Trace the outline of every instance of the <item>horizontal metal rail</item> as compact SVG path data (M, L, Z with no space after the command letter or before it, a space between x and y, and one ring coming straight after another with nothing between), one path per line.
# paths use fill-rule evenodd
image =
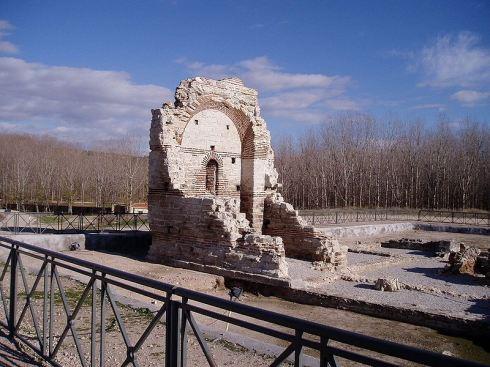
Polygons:
M165 358L161 360L161 365L185 367L187 359L187 342L190 334L195 336L209 366L218 365L195 316L200 315L232 324L238 327L275 338L287 343L282 353L276 357L271 366L279 366L291 356L295 366L302 366L306 351L316 351L320 358L319 366L338 366L341 358L373 366L394 366L399 363L386 361L385 356L430 366L484 366L477 363L368 336L246 305L198 292L81 259L0 236L0 247L9 252L0 276L0 310L2 306L7 322L2 325L8 329L11 337L24 342L48 362L55 366L59 365L55 357L71 335L82 366L103 366L106 356L106 340L107 310L112 310L126 348L126 357L121 365L139 366L138 357L145 342L158 324L165 323L165 335L157 336L165 339ZM141 335L130 335L113 292L115 286L163 302ZM70 307L59 269L64 269L89 277L74 307ZM85 353L77 327L77 318L84 303L88 299L91 294L90 353ZM56 288L58 290L67 320L59 337L54 339L54 301ZM32 257L42 262L32 285L25 279L27 275L22 258ZM42 287L42 320L38 320L35 312L33 299L36 289ZM27 338L21 331L29 312L35 328L35 337ZM4 284L9 274L9 298L4 293ZM19 295L22 288L25 292L25 301ZM100 287L100 297L96 297L96 289ZM217 312L212 309L229 311L224 313ZM365 352L376 352L377 357ZM100 307L97 313L97 301Z
M366 209L362 210L300 210L300 215L312 225L321 225L364 222L387 221L410 221L433 222L443 223L462 224L478 226L490 226L490 213L486 212L441 211L431 210L421 210L415 211L399 209Z
M0 231L6 231L16 233L69 233L111 231L149 231L148 214L97 214L91 215L79 214L69 215L71 214L12 212L0 212Z

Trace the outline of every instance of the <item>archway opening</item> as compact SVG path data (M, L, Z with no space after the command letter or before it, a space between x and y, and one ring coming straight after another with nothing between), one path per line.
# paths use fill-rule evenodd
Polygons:
M206 191L214 195L218 194L217 193L218 181L218 164L215 159L211 159L207 164L206 169Z

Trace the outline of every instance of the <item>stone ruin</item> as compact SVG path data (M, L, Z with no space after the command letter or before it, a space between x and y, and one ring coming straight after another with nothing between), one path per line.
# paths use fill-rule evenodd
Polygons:
M149 201L150 229L154 235L148 256L149 260L246 279L265 278L269 280L289 280L286 256L308 260L330 270L345 265L347 248L308 225L291 205L285 202L278 190L278 174L274 166L274 156L266 123L260 114L257 91L246 87L240 79L232 78L217 80L198 77L182 81L175 91L175 103L164 103L162 108L153 109L150 136L149 177Z

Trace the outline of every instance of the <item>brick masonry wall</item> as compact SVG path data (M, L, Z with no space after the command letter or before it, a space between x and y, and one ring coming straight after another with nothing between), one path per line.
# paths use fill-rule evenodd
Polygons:
M255 273L277 278L284 278L288 276L288 272L284 249L281 238L255 234L249 225L244 213L240 213L238 203L236 199L219 198L214 196L198 198L184 198L172 195L153 194L150 210L152 214L150 218L150 225L154 233L152 245L148 256L150 260L170 263L176 259L229 269L238 269L245 272Z
M339 244L338 241L322 233L306 223L298 214L291 204L285 202L280 194L276 193L265 198L264 222L263 233L272 236L280 236L283 240L284 245L287 256L311 261L320 262L326 265L334 267L343 267L346 263L347 247Z
M264 202L270 202L269 197L277 199L277 172L274 166L274 155L270 142L270 135L265 122L260 115L256 90L245 87L239 79L233 78L218 81L199 77L182 81L176 90L175 101L153 110L150 133L149 182L149 203L150 227L153 233L153 241L148 256L154 261L202 264L217 269L229 269L273 278L289 279L285 254L340 266L343 262L338 244L300 222L300 218L290 213L290 207L273 201L269 208L267 233L261 234L264 223ZM206 181L213 182L215 169L217 182L211 193L206 188ZM208 167L209 162L217 167ZM284 219L285 225L279 222Z

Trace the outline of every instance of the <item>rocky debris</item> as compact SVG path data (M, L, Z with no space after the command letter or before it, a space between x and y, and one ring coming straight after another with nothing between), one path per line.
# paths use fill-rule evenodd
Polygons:
M455 297L465 299L474 299L474 296L468 294L450 290L441 289L436 287L420 285L415 285L404 283L398 280L398 288L404 290L422 292L427 294L440 295ZM345 281L367 284L375 284L381 279L375 280L375 279L363 276L348 274L342 274L339 278Z
M488 251L484 251L486 252L481 252L477 257L476 263L475 266L475 272L486 276L486 278L490 278L490 252Z
M384 257L394 257L395 255L390 253L367 249L354 248L350 248L349 247L348 252L355 253L363 254L374 255Z
M376 290L393 292L398 291L401 289L400 283L399 282L397 278L392 279L380 278L376 281L375 286Z
M80 249L80 244L76 242L75 242L71 244L70 243L69 250L71 251L75 251Z
M448 264L444 270L445 273L460 274L467 274L474 275L477 259L480 253L480 249L473 247L468 247L463 244L461 244L459 251L452 251L449 256Z
M458 243L452 240L428 241L424 242L423 240L419 239L411 239L403 238L399 240L391 240L381 243L381 247L387 248L408 249L427 252L430 252L437 256L443 257L448 254L452 251L458 251L460 246Z

